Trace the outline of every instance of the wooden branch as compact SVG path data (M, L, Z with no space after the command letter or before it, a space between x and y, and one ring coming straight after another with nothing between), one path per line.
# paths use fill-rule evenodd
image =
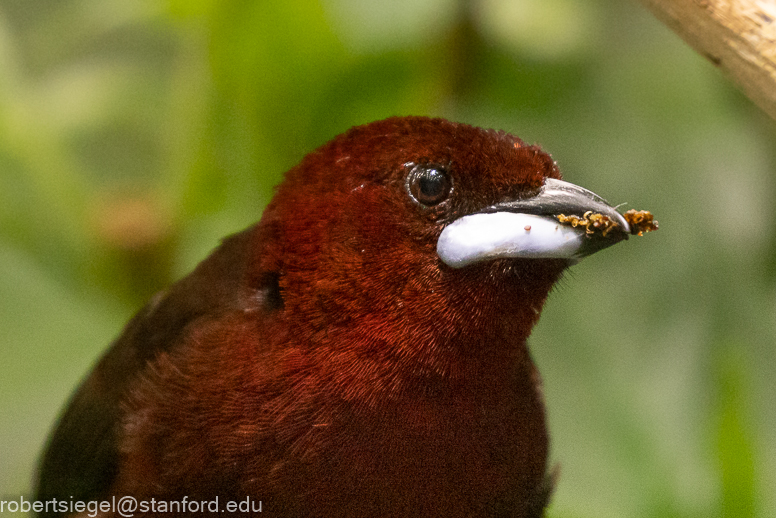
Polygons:
M741 88L747 96L772 117L776 120L776 0L641 0L645 5L660 19L696 50L725 71Z

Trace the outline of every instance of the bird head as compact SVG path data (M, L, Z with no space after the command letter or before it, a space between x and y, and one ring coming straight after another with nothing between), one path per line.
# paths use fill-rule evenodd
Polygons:
M385 357L416 361L414 371L448 372L465 357L494 358L524 344L550 290L565 268L587 255L628 237L629 226L619 213L592 192L561 180L557 165L547 153L509 134L436 119L417 117L396 117L351 129L314 152L288 172L257 228L254 249L257 264L249 270L259 279L275 281L284 317L293 321L290 326L314 347L322 346L330 356ZM609 232L590 233L586 227L561 224L557 215L581 218L590 210L615 222Z

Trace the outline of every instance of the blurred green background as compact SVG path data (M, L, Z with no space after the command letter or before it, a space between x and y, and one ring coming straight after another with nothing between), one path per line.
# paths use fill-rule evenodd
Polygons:
M551 151L567 178L629 208L652 210L661 225L660 231L598 254L575 267L551 296L530 344L544 378L552 440L552 457L562 470L549 516L556 518L647 517L776 517L776 230L767 221L775 215L776 127L704 60L633 0L384 0L260 1L234 0L0 0L0 499L29 495L36 459L55 417L79 379L149 295L188 272L223 237L256 221L283 173L306 153L351 126L394 115L434 115L512 132Z

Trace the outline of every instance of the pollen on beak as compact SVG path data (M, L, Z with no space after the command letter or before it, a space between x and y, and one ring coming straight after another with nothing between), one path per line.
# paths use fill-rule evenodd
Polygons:
M502 258L559 258L575 261L628 238L631 231L628 221L603 199L586 189L561 180L548 179L538 194L529 198L509 201L487 207L478 212L461 217L445 227L437 242L437 253L441 260L450 267L459 268L475 263Z

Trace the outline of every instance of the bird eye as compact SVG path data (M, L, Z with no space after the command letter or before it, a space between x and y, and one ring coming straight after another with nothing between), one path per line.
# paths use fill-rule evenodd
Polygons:
M428 166L416 166L411 170L408 180L408 188L410 193L415 200L426 206L432 206L440 203L448 197L451 187L451 181L446 171L442 167Z

